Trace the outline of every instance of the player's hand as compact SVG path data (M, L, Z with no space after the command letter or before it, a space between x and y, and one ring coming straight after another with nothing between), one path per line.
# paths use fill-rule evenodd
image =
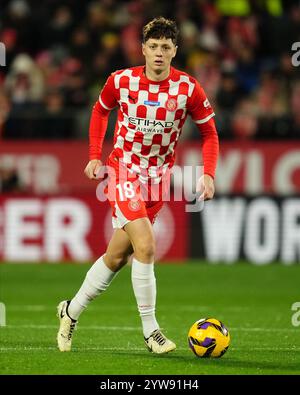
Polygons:
M212 199L214 195L215 189L214 184L214 180L210 175L206 174L203 174L199 179L197 183L196 192L200 193L199 201L208 200Z
M102 178L101 175L99 177L99 173L103 165L101 161L102 160L94 159L90 161L89 162L84 171L85 175L90 179L95 180L99 180L99 178Z

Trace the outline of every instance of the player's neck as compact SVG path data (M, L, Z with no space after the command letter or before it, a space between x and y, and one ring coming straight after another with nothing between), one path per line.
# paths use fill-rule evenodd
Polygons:
M162 81L168 78L170 74L171 70L171 67L170 67L166 70L160 73L157 72L153 70L146 65L144 71L146 78L152 81L158 81L156 82Z

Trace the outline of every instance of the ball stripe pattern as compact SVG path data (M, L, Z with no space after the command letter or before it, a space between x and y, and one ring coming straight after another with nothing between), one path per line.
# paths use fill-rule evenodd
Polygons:
M205 358L210 357L220 357L225 354L228 348L230 341L230 335L228 330L222 322L214 318L207 318L196 321L189 330L188 337L188 342L189 346L193 352L196 356Z

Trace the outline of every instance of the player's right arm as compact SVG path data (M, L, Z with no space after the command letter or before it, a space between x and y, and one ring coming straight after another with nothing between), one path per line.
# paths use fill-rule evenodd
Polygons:
M84 172L86 176L90 179L98 179L96 180L100 179L97 177L98 173L102 166L102 161L97 159L92 159L94 160L90 160L86 166Z
M85 175L90 179L99 179L97 175L102 166L101 156L102 154L102 148L107 128L109 113L117 104L116 93L114 82L114 76L112 73L107 80L99 96L98 100L93 107L91 115L89 130L89 161L84 171Z

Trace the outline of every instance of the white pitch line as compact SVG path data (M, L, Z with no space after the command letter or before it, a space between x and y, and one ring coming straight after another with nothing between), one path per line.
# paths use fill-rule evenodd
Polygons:
M121 331L119 330L128 331L139 331L142 329L138 327L129 327L123 326L125 327L115 326L96 326L90 325L92 326L86 326L82 325L81 327L80 325L80 330L102 330ZM31 329L56 329L59 327L56 325L26 325L20 324L22 325L6 325L6 328L11 329L9 328L16 329L14 328Z
M283 332L281 333L288 332L295 332L298 330L299 332L299 329L295 328L283 328L285 329L279 328L266 328L252 327L248 328L244 327L231 327L233 328L228 328L229 331L239 331L258 332Z
M234 331L257 332L293 332L300 331L300 328L284 328L284 330L281 328L272 328L250 327L249 328L243 327L230 327L228 331ZM122 326L103 326L91 325L89 326L81 325L77 327L80 330L105 330L110 331L108 330L115 331L140 331L141 329L140 327ZM3 328L12 329L20 328L25 329L55 329L59 326L55 325L47 325L39 324L41 325L29 324L21 324L19 325L7 325L0 329L1 331ZM173 329L179 329L174 327L173 327Z
M135 347L129 346L127 347L73 347L73 351L85 351L83 352L90 351L139 351L143 352L147 349L144 347ZM44 347L21 346L19 347L0 347L0 352L11 351L58 351L57 347L52 346ZM277 351L300 351L300 347L255 347L250 349L253 351L268 351L272 352ZM229 350L236 351L245 351L245 350L249 351L248 348L237 347L233 347ZM188 346L186 348L182 347L179 347L175 350L180 351L185 351L189 349Z
M126 351L130 350L135 351L145 351L145 348L134 348L130 346L130 347L127 348L123 347L81 347L83 348L73 347L72 350L75 351ZM48 351L54 350L58 350L58 348L56 347L35 347L27 346L29 347L23 346L25 347L22 346L18 347L0 347L0 351L21 351L19 350L28 351L35 351L50 350Z
M7 310L12 311L23 311L38 312L48 310L48 307L44 305L7 305L6 308ZM50 309L55 310L55 309L52 308Z
M55 306L43 305L7 305L6 307L7 311L28 311L32 312L47 311L55 311ZM211 311L211 306L198 305L192 306L194 305L188 305L186 306L181 306L177 307L177 310L184 311L190 311L194 312L205 311ZM249 311L249 307L237 306L226 306L221 309L223 310L237 312ZM92 306L88 309L93 311L100 310L98 311L104 310L111 309L111 306L104 306L104 305L100 308ZM164 310L169 309L169 307L162 305L159 310ZM130 311L136 310L136 306L129 306Z

